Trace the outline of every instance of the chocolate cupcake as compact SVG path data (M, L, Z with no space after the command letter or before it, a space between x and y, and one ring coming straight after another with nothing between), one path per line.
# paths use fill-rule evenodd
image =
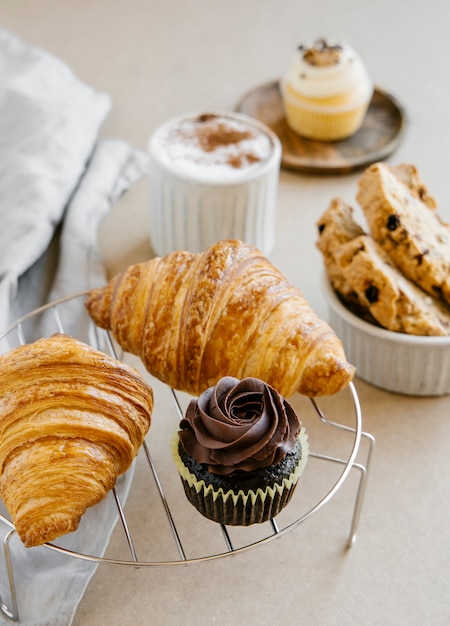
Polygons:
M232 377L226 377L208 389L196 400L191 401L173 441L172 452L187 498L204 516L217 522L229 525L248 525L264 522L276 516L289 502L306 463L309 449L306 434L293 408L273 387L256 378L247 378L240 381Z

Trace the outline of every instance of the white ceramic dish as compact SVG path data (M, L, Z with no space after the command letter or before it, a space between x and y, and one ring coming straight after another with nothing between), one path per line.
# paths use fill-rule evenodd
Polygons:
M373 325L356 316L343 305L330 285L326 277L323 277L322 283L325 296L329 306L330 324L343 343L347 358L357 369L356 375L363 380L379 388L404 395L425 396L436 396L450 394L450 337L432 337L416 336L393 332Z

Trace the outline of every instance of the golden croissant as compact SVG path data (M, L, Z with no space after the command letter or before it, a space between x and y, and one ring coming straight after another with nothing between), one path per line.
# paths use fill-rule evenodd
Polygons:
M144 365L152 375L176 389L198 395L227 374L239 378L256 377L272 385L285 397L297 392L310 396L333 394L346 386L354 376L354 368L346 360L341 342L329 326L317 317L300 291L295 287L255 248L238 241L220 241L201 254L178 251L130 267L113 278L105 287L90 291L86 300L87 310L96 324L111 331L122 348L140 357Z
M67 335L58 335L16 348L0 357L0 492L20 538L27 547L43 544L76 529L85 510L100 501L115 484L117 477L130 466L150 426L153 403L153 392L135 369Z

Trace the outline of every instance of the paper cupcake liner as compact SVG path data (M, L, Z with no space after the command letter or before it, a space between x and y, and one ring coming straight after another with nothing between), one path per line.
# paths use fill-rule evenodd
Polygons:
M361 96L341 105L334 105L311 103L306 99L298 98L287 90L283 88L283 105L289 127L300 135L313 140L326 141L337 141L351 136L357 132L363 123L373 92L373 85L369 83Z
M193 506L204 516L217 522L229 525L250 525L256 523L262 523L276 516L289 502L307 462L309 451L309 446L306 432L302 428L299 438L301 446L301 457L294 471L279 484L245 492L240 489L237 493L231 489L226 491L222 487L216 489L202 479L198 479L184 464L178 452L179 437L176 432L172 442L172 454L183 485L186 496Z
M339 113L331 113L327 111L319 112L320 111L313 112L306 109L302 111L301 107L292 107L285 105L286 116L289 126L300 135L313 140L324 141L335 141L347 138L356 133L362 125L367 109L365 106Z

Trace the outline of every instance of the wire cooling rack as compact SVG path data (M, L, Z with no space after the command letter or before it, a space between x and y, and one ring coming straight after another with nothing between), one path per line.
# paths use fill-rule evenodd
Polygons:
M112 490L119 527L123 534L127 548L127 558L119 558L73 551L54 544L45 544L45 548L65 555L69 558L89 561L98 564L129 566L136 568L160 567L203 562L222 558L231 554L242 553L283 535L301 524L331 500L340 489L353 469L360 475L357 483L347 547L351 547L355 541L362 508L375 440L372 435L362 430L362 414L356 387L352 382L344 392L350 394L351 415L350 424L328 419L315 399L310 399L313 415L328 429L342 433L348 440L347 453L342 457L310 450L309 458L325 461L326 465L341 468L333 477L330 486L293 520L280 525L281 514L263 525L262 535L255 539L245 540L237 546L226 526L211 522L222 537L222 549L211 551L200 550L193 556L188 553L181 538L180 523L175 520L163 485L165 481L146 441L139 454L145 467L145 473L159 496L177 557L154 560L141 559L136 548L136 541L127 518L126 509L116 488ZM37 338L28 336L36 331L43 317L42 337L58 332L76 335L71 327L69 333L65 320L65 307L79 306L78 312L85 310L82 304L87 292L80 292L38 308L18 320L0 336L0 354L11 348L27 343ZM0 595L0 611L12 621L18 621L19 615L14 573L14 556L9 543L16 532L10 519L0 512L0 520L5 526L3 544L7 578L9 586L9 600L7 604ZM86 316L83 332L87 337L76 337L116 358L123 357L109 333L96 327ZM175 414L175 419L179 421L183 415L179 394L169 389L172 399L172 409ZM196 524L197 518L183 516L182 525ZM356 460L363 454L363 462ZM192 508L192 515L200 515ZM362 441L366 444L362 452ZM70 310L66 316L70 319Z

